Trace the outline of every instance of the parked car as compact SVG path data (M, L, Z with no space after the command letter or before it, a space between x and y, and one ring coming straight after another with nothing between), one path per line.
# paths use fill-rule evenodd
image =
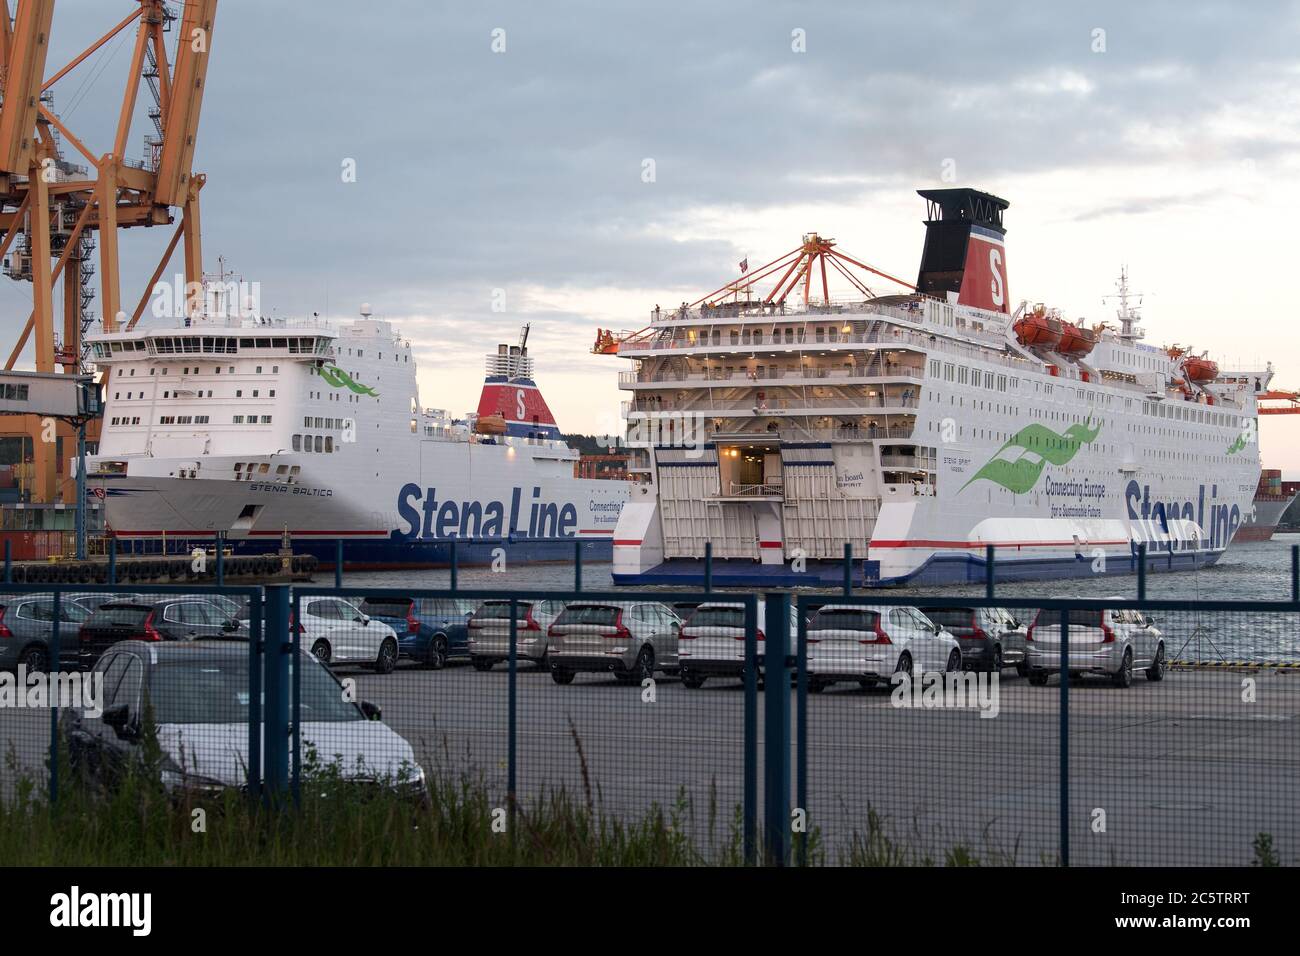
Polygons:
M379 620L374 620L349 601L329 596L304 596L298 601L299 619L297 623L301 645L308 648L317 659L326 664L365 663L380 673L392 673L399 656L399 642L394 628Z
M482 603L474 613L468 623L468 648L474 668L481 671L489 670L496 663L507 660L509 656L510 612L511 601L507 600L490 600ZM563 601L551 600L538 602L516 601L516 652L518 661L532 661L542 668L546 668L551 644L547 629L564 610Z
M924 612L927 617L953 635L961 647L964 669L999 673L1004 666L1015 666L1020 676L1027 676L1028 670L1025 660L1025 635L1028 628L1006 609L952 606L939 608L926 608Z
M359 603L362 612L394 629L398 638L400 656L421 662L434 669L442 668L450 658L464 658L469 657L468 622L474 611L472 603L451 599L367 597Z
M570 684L578 672L612 673L623 683L641 682L658 671L673 673L678 669L678 636L682 622L669 607L659 602L574 602L566 608L549 627L551 676L557 684Z
M698 689L711 677L743 678L745 661L745 606L739 603L717 602L700 604L685 620L679 634L679 658L681 681L687 688ZM766 610L765 601L758 598L756 619L757 658L758 676L761 683L764 667L764 625ZM797 608L792 604L790 610L791 647L797 630Z
M1162 634L1151 619L1139 610L1121 609L1068 610L1069 668L1071 676L1094 674L1110 677L1117 687L1130 687L1135 669L1143 669L1149 681L1162 681L1166 667L1166 653ZM1041 686L1046 683L1050 675L1060 669L1061 630L1061 610L1040 610L1028 631L1026 659L1030 683Z
M162 752L161 782L170 792L210 792L243 786L248 762L248 644L222 641L160 644L156 642L124 641L107 647L93 669L101 676L104 695L101 714L70 708L65 728L73 777L112 786L132 762L141 760L145 738L152 735ZM425 793L425 778L409 743L380 721L381 710L368 702L352 703L330 671L308 653L299 654L303 751L312 746L324 764L336 761L345 781L392 786L419 797ZM145 734L146 704L156 733Z
M247 639L248 631L240 622L228 617L220 608L201 598L183 596L159 601L114 601L104 604L81 624L78 634L78 660L82 667L90 668L106 648L120 641L134 639L152 642L171 641L189 641L206 638Z
M961 649L956 639L914 607L902 606L829 604L817 609L807 625L807 665L809 690L818 692L837 681L856 681L863 687L890 680L893 672L920 673L960 670L962 666Z
M58 615L60 625L59 648L52 647L55 613L53 597L46 595L5 596L0 596L0 669L13 670L22 665L28 673L45 672L64 663L76 664L78 657L78 628L90 615L86 609L71 601L60 600Z
M61 602L70 602L92 613L104 604L114 601L139 601L148 600L144 595L133 593L86 592L88 593L65 593L60 595Z

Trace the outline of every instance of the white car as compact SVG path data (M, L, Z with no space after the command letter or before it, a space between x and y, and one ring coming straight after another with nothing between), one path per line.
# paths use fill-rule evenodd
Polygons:
M151 714L155 739L161 752L156 771L168 792L213 792L245 785L248 763L249 680L247 643L216 641L158 643L132 640L111 645L94 665L104 688L102 711L67 709L65 715L71 770L78 775L112 786L144 759L149 735L144 722ZM301 683L301 743L306 773L311 752L317 767L337 766L341 782L387 786L412 798L427 798L426 778L409 743L380 720L380 710L367 702L350 703L339 682L323 665L304 652L298 656L303 668Z
M371 618L350 602L337 598L325 596L304 596L299 601L300 619L297 623L301 643L324 664L364 663L385 674L393 671L399 656L399 646L396 633L392 627Z
M1116 686L1126 688L1132 684L1134 669L1142 669L1150 681L1162 681L1166 668L1166 652L1162 634L1145 614L1136 609L1069 610L1069 668L1071 675L1094 674L1110 677ZM1031 684L1042 686L1060 667L1061 631L1061 611L1041 610L1026 635L1026 660Z
M685 687L696 690L710 677L730 677L743 679L745 659L745 611L743 603L711 602L701 604L688 616L679 634L679 656L681 680ZM757 663L760 682L763 674L765 636L763 632L766 610L765 601L758 598L756 615ZM792 602L790 610L790 640L793 647L798 626L797 609Z
M816 692L835 682L856 681L863 687L890 680L893 673L899 671L914 674L961 670L962 664L961 649L953 635L932 622L918 609L908 606L829 604L818 609L809 620L807 632L807 666L809 690Z
M487 600L480 605L468 622L468 648L474 670L489 671L495 663L508 661L510 645L510 600ZM518 661L532 661L542 669L548 666L550 645L549 627L564 610L564 602L555 600L537 602L520 600L516 602L516 652Z

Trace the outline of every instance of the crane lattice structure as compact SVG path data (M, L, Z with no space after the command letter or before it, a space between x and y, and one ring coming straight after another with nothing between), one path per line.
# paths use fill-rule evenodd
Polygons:
M121 0L133 10L47 79L45 70L56 0L15 0L0 0L0 256L10 277L33 282L33 308L15 339L4 368L11 369L34 336L34 365L37 372L79 372L84 364L83 337L92 325L93 278L98 272L100 312L106 332L134 326L143 314L151 292L179 244L183 244L186 283L202 283L199 195L206 178L191 171L205 85L217 0L185 0L180 17L165 0ZM110 149L96 153L53 111L53 89L111 40L134 25L133 51ZM153 275L127 313L124 309L118 245L120 229L171 225L181 216ZM56 500L54 446L40 440L40 421L24 415L24 431L32 437L34 501ZM143 81L151 94L152 135L145 136L145 156L138 161L127 157L128 141ZM62 276L62 335L55 334L56 289ZM65 144L85 161L85 165L68 161L63 154ZM164 39L180 23L171 57Z

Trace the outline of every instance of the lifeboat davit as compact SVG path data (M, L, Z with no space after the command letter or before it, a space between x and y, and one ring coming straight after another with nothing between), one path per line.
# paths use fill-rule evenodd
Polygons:
M1079 357L1089 354L1096 345L1097 335L1094 330L1068 322L1061 323L1061 334L1059 343L1056 350L1063 355L1074 357Z
M1036 310L1013 323L1013 329L1021 345L1049 350L1056 349L1061 339L1062 327L1060 320L1047 315L1044 311Z
M1218 364L1204 357L1193 357L1187 359L1184 364L1184 368L1187 378L1191 381L1199 384L1213 381L1218 376L1219 370Z

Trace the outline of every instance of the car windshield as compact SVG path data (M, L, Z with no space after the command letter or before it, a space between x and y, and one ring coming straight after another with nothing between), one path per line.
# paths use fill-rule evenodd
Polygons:
M555 620L556 625L579 625L583 624L600 625L612 625L616 624L620 612L620 608L601 605L574 605L565 609Z
M1071 626L1098 628L1102 627L1101 611L1096 609L1075 609L1068 612L1068 619ZM1035 620L1035 626L1059 626L1061 621L1061 610L1039 610Z
M139 606L122 607L104 606L94 613L91 618L91 623L101 624L136 626L141 624L153 609Z
M510 602L485 602L475 616L484 619L510 619ZM531 602L517 602L517 613L520 618L526 617L532 606Z
M463 617L467 610L456 601L449 599L432 599L419 602L420 612L425 615L440 617Z
M152 668L149 684L149 696L156 724L248 723L249 681L247 660L241 657L218 659L202 658L160 661ZM366 719L357 707L345 701L341 686L324 667L310 658L303 669L301 685L301 717L304 722L337 722Z
M361 609L368 615L384 616L405 618L412 607L413 600L409 598L365 598L361 604Z
M687 623L687 628L712 627L745 628L745 609L741 607L706 607L696 610Z
M924 613L933 622L943 627L974 627L974 611L969 608L927 608Z
M808 626L808 631L837 630L874 631L879 621L879 615L876 611L856 609L823 609L814 616Z

